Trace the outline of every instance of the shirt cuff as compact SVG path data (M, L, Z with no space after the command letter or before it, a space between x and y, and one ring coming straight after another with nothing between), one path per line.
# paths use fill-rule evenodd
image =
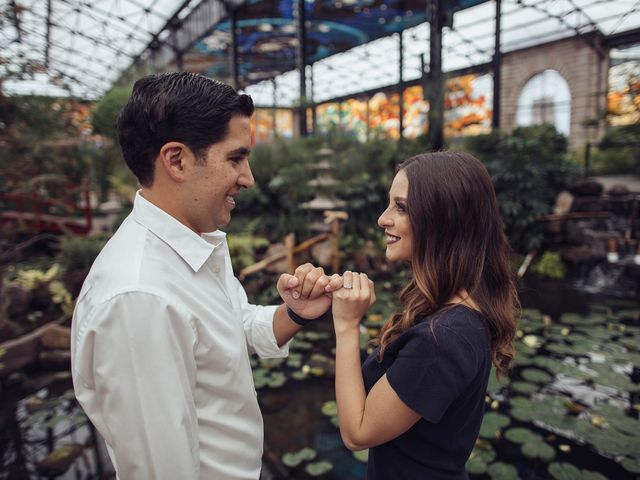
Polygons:
M275 337L273 327L274 315L279 306L256 306L257 310L251 327L252 345L255 351L260 357L267 358L276 358L287 357L289 350L290 340L279 348Z

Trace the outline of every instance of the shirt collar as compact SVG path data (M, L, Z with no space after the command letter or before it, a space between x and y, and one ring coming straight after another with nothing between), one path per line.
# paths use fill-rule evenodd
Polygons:
M200 269L216 248L226 245L226 234L218 230L200 236L172 216L143 197L138 189L135 196L133 211L135 220L145 227L168 245L196 272Z

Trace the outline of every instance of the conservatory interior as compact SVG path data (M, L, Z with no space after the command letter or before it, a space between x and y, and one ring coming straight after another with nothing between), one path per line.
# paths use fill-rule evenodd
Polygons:
M0 4L0 479L116 478L103 441L74 398L70 369L70 323L76 297L95 257L130 211L138 184L121 159L114 122L136 79L148 74L176 70L195 72L220 80L251 96L257 108L251 119L253 188L243 192L227 230L234 271L254 304L278 303L274 279L308 260L330 272L365 271L375 280L378 300L362 321L361 354L371 351L370 341L396 309L410 269L385 259L383 233L375 221L385 207L396 164L423 151L449 149L469 151L483 162L492 176L513 258L522 308L517 334L515 366L507 379L489 381L482 429L466 466L470 479L639 479L640 475L640 3L635 0L344 0L332 2L321 0L141 0L12 0ZM368 451L350 452L340 438L335 397L335 339L331 322L318 322L297 334L287 359L250 359L265 427L262 479L366 479Z

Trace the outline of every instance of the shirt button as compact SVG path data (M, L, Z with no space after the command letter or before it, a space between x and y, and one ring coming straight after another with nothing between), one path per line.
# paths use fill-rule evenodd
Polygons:
M219 273L220 272L220 268L219 266L214 264L212 267L212 271L215 273Z

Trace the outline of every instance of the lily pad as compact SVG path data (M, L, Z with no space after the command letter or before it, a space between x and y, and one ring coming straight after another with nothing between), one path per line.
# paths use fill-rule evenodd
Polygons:
M525 408L517 407L510 410L510 415L517 420L523 422L529 422L534 420L537 416L534 410L527 409Z
M582 470L583 480L607 480L607 477L597 472L595 472L587 470Z
M338 410L337 409L337 403L334 401L328 401L323 404L321 408L322 413L327 416L333 416L337 415Z
M509 399L509 404L514 408L535 408L534 403L534 402L527 398L518 396L516 396Z
M629 309L627 310L621 310L616 313L616 316L621 319L637 320L640 319L640 310L633 310Z
M548 471L552 478L556 480L582 480L582 472L578 468L571 464L564 462L560 463L551 463L548 468Z
M497 437L501 429L506 426L510 424L510 419L505 415L493 412L485 414L482 425L480 431L480 437L491 439Z
M369 449L364 449L366 450L363 450L352 452L353 457L357 460L364 463L367 463L368 459L368 455Z
M310 331L306 332L305 338L310 341L314 341L321 340L329 338L330 334L327 332L321 332Z
M530 308L522 308L520 313L522 318L531 321L535 321L542 322L542 319L543 315L541 311L536 309Z
M519 381L511 383L511 388L518 393L525 394L530 394L534 393L538 391L540 387L538 385L528 382Z
M290 468L294 468L301 464L303 461L307 461L312 460L316 457L316 450L306 447L297 452L290 452L286 453L282 456L282 460L283 464Z
M555 458L555 451L552 447L542 440L542 437L535 440L524 444L523 444L521 448L522 454L526 457L532 459L539 459L543 461L548 462Z
M516 427L510 429L505 432L504 437L510 441L515 443L524 444L538 439L539 435L525 428Z
M259 361L261 367L270 370L276 368L280 366L284 363L286 359L284 358L260 358Z
M548 343L545 348L551 352L558 354L570 355L574 353L573 347L564 343Z
M581 325L585 326L590 325L598 325L606 321L606 315L594 313L587 315L574 314L570 313L567 313L560 316L560 323L570 325Z
M551 381L553 377L547 373L541 370L532 368L521 370L521 374L524 379L529 382L540 383L547 383Z
M313 449L308 447L304 447L306 448L301 449L298 453L303 460L312 460L316 458L316 451Z
M623 468L629 472L636 474L640 474L640 461L629 458L626 458L622 460L621 464Z
M480 475L486 473L488 466L486 462L482 458L478 456L474 456L472 454L466 463L465 468L468 473L475 475Z
M290 345L291 350L292 349L299 350L308 350L312 348L313 347L312 343L303 341L302 340L298 340L294 338Z
M308 376L307 374L299 370L292 373L291 376L294 380L303 380L309 377Z
M307 464L305 468L305 472L309 475L313 477L321 476L333 469L333 464L328 461L324 460L319 462L311 463Z
M270 388L278 388L284 385L285 384L287 379L285 375L281 372L273 372L267 382L267 386Z
M491 463L487 469L487 472L492 479L493 480L515 480L519 479L518 473L517 469L513 466L502 462Z
M621 410L617 415L605 415L606 420L612 427L621 432L628 435L636 436L640 436L640 421L634 418L627 415Z
M282 461L284 465L288 467L293 468L297 467L303 460L297 452L296 453L288 452L290 453L285 453L282 457Z
M491 371L487 388L487 392L492 393L496 393L501 390L503 386L508 385L510 381L508 377L503 377L498 380L496 376L496 371L494 366Z
M479 456L488 464L494 461L496 457L496 453L492 446L491 442L487 440L482 439L478 439L473 449L471 456Z
M302 359L298 358L288 358L286 364L288 366L294 368L300 368L302 364Z

